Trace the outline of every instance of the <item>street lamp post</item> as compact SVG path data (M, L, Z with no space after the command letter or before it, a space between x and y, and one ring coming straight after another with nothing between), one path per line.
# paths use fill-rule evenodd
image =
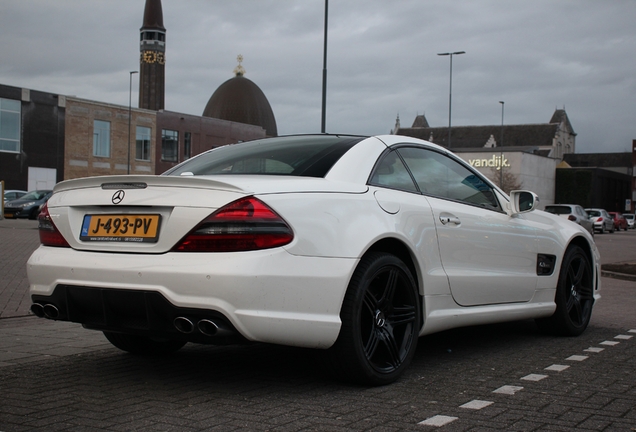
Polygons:
M455 52L438 53L438 56L450 56L450 75L449 98L449 111L448 144L448 148L451 149L451 129L452 95L452 65L453 55L458 55L465 54L465 51L459 51Z
M505 102L503 101L498 101L501 105L501 116L500 149L501 147L500 154L500 182L499 187L503 190L503 154L503 147L504 125L504 106Z
M326 101L327 79L327 43L328 21L328 0L325 0L324 34L323 62L322 89L322 102L321 125L321 133L325 133L326 129Z
M132 83L132 75L138 73L138 71L130 71L129 90L129 98L128 133L128 146L127 169L127 174L130 174L130 162L131 142L131 125L132 109L131 105Z

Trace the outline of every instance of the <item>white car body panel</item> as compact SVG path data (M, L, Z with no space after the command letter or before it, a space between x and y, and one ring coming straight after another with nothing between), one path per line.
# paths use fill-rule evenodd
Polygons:
M98 252L92 253L41 246L28 261L27 270L31 286L31 294L50 295L58 284L101 288L130 289L160 292L176 306L218 310L228 317L234 326L249 340L315 348L326 348L335 341L340 327L339 312L346 283L358 260L293 256L281 249L247 252L238 263L234 253L218 253L211 260L208 254L192 253L170 253L157 255L137 254L133 256ZM286 268L285 275L280 275L280 267Z

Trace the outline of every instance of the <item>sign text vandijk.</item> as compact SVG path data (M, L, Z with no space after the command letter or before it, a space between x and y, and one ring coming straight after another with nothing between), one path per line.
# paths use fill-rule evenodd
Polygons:
M488 159L485 158L481 159L469 159L468 161L470 165L477 168L482 167L493 167L499 170L503 167L509 167L511 166L507 158L500 156L494 155Z

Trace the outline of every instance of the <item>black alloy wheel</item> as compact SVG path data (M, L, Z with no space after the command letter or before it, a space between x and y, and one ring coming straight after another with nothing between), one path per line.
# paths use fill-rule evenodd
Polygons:
M404 372L414 355L420 328L420 297L415 283L410 271L402 261L393 255L385 253L372 253L362 259L351 280L341 310L342 325L339 338L331 349L333 368L345 379L367 385L384 385L393 382Z
M574 245L567 249L563 261L559 277L555 298L557 308L552 317L537 320L537 324L541 330L549 333L566 336L578 336L585 330L590 320L594 301L593 292L593 271L589 259L581 247Z

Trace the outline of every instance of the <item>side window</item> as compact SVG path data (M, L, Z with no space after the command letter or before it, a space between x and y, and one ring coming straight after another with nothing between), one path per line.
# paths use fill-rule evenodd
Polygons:
M466 167L446 155L427 149L411 147L405 147L398 150L416 181L422 193L490 208L499 208L498 203L490 186Z
M385 155L378 165L377 164L369 182L372 185L413 192L419 192L413 181L408 171L400 158L394 150Z

